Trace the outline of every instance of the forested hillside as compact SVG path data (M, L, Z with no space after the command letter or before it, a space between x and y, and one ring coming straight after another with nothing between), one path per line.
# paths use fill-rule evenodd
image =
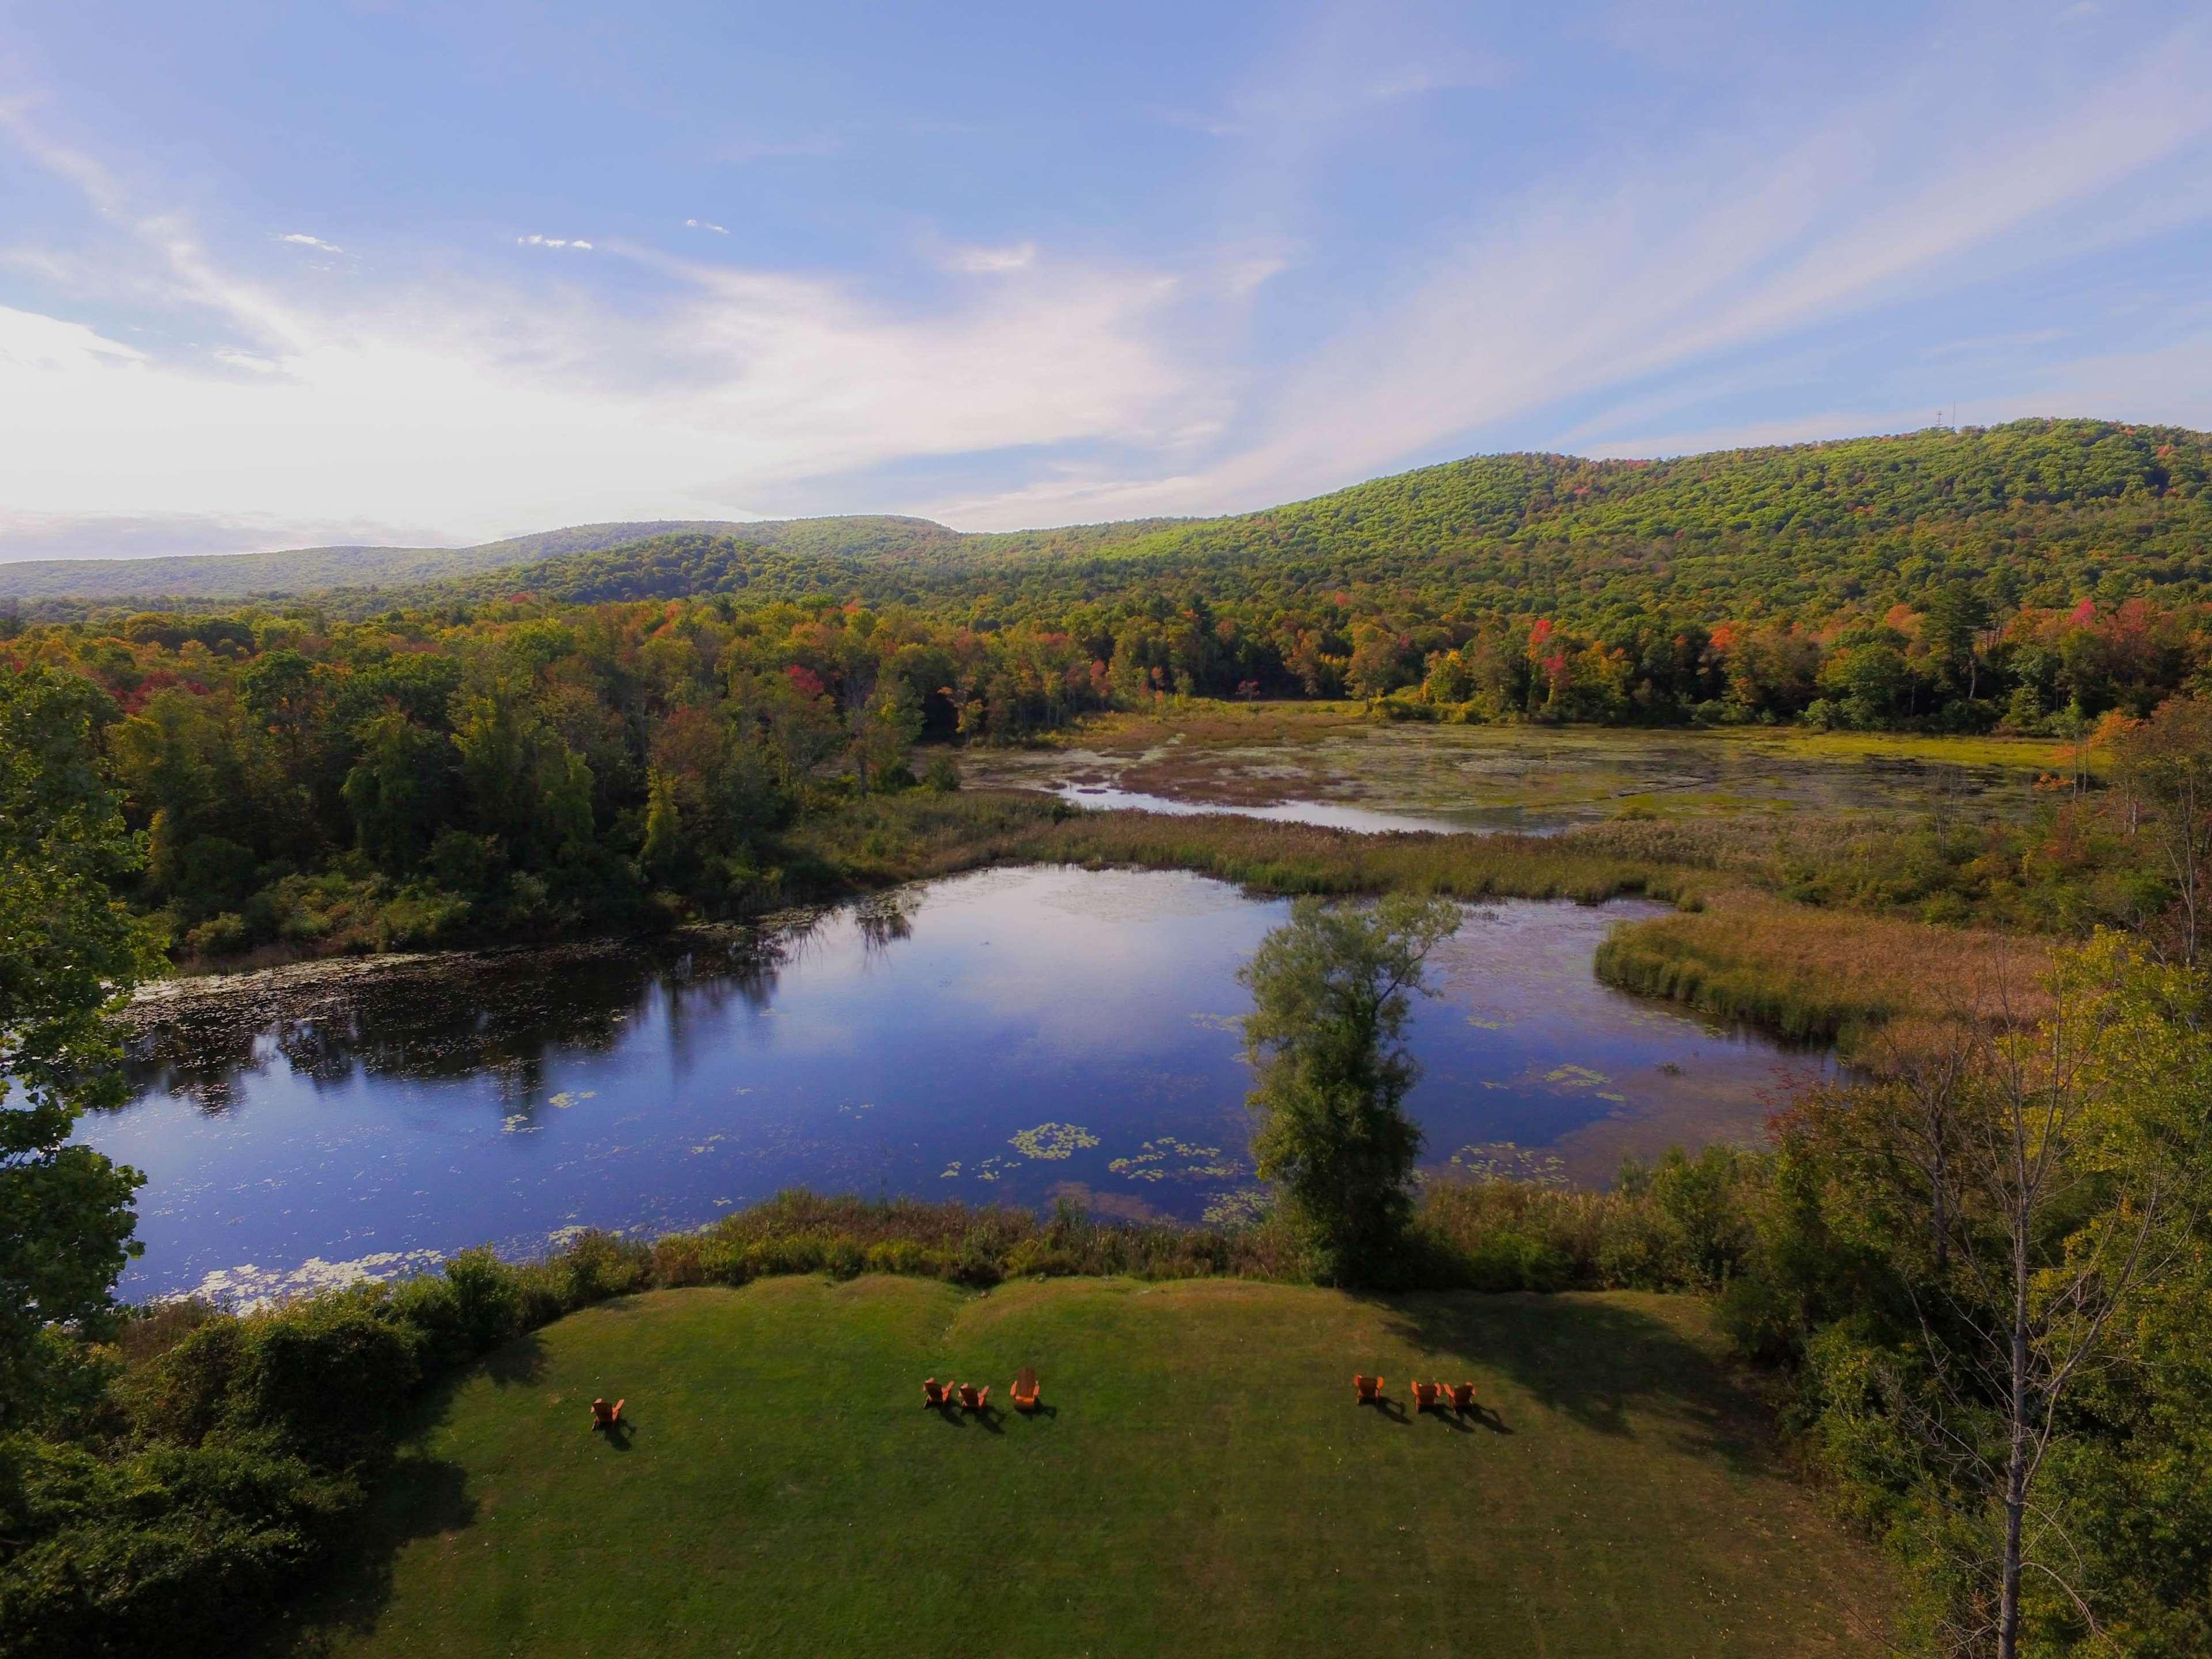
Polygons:
M659 520L583 525L465 547L331 546L239 555L118 560L51 560L0 564L0 599L166 602L192 602L293 598L344 588L413 586L603 550L671 534L738 535L804 556L904 555L965 539L931 521L908 518L862 517L754 521Z
M2000 427L1719 453L1644 463L1530 454L1479 457L1400 475L1267 511L1208 520L1153 520L987 535L963 534L924 520L890 517L595 525L462 549L325 549L226 557L0 564L0 599L97 602L291 597L353 589L331 602L353 615L398 603L530 592L567 599L758 590L782 596L848 591L874 601L1005 598L1018 614L1043 614L1172 579L1215 601L1289 599L1386 586L1467 606L1588 621L1656 605L1697 618L1888 607L1946 580L1966 580L1994 607L2120 599L2152 590L2195 599L2206 580L2212 528L2206 434L2085 421L2028 421ZM701 538L750 543L778 556L704 549Z

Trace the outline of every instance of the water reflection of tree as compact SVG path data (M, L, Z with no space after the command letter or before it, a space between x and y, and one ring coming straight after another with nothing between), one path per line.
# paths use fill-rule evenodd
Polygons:
M720 939L713 946L695 948L666 964L641 998L640 1012L647 1008L656 990L663 999L672 1066L679 1077L688 1071L696 1052L694 1029L720 1030L719 1016L736 1002L758 1014L771 1006L782 972L805 945L818 936L823 921L820 913L811 913Z
M689 1027L738 1001L758 1012L771 1005L781 972L821 927L821 917L807 916L676 947L484 954L228 999L185 1000L144 1015L127 1055L135 1097L163 1091L216 1115L231 1105L242 1079L264 1073L277 1059L319 1091L343 1085L360 1074L408 1081L435 1081L495 1073L504 1111L533 1107L553 1051L607 1053L664 997L672 1046L682 1050ZM902 921L887 918L874 922L882 938L902 936Z
M854 906L852 914L865 951L871 956L885 951L890 945L910 938L913 932L913 919L918 906L918 896L913 889L897 889L865 899Z

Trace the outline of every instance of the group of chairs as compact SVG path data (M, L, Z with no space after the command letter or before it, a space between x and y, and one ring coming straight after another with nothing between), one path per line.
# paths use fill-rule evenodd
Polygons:
M1410 1385L1413 1396L1415 1411L1447 1410L1463 1414L1477 1410L1475 1386L1472 1382L1455 1384L1414 1382ZM1383 1378L1357 1374L1354 1379L1356 1403L1382 1407L1385 1400Z
M964 1382L955 1384L941 1383L933 1376L922 1383L925 1408L988 1413L991 1389ZM1415 1382L1411 1383L1415 1411L1447 1410L1463 1414L1476 1410L1475 1385L1471 1382L1455 1384ZM1017 1411L1033 1413L1040 1406L1041 1388L1034 1368L1024 1367L1014 1380L1009 1395ZM626 1401L619 1399L611 1406L601 1397L592 1401L592 1429L612 1431L618 1426ZM1384 1378L1358 1374L1354 1375L1356 1403L1380 1407L1385 1403Z
M987 1385L980 1389L970 1383L944 1384L933 1376L922 1384L926 1408L987 1413L991 1389ZM1034 1368L1024 1367L1012 1385L1009 1397L1017 1410L1028 1413L1038 1409L1041 1395L1037 1376Z

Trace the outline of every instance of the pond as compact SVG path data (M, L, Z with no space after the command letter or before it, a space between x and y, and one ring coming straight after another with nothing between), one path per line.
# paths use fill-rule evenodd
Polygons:
M1050 868L982 872L677 951L608 946L336 965L165 991L141 1006L134 1103L83 1121L80 1137L147 1173L138 1233L148 1249L122 1286L133 1297L193 1290L240 1299L416 1266L478 1242L526 1255L584 1225L649 1234L695 1225L787 1186L1038 1206L1067 1196L1108 1217L1237 1219L1255 1206L1237 1020L1249 1005L1234 975L1288 907L1192 874ZM1598 985L1591 953L1613 921L1656 908L1638 900L1593 908L1519 902L1476 907L1434 960L1438 995L1419 1005L1412 1037L1426 1072L1411 1097L1434 1173L1498 1167L1601 1184L1626 1152L1757 1138L1770 1100L1826 1062Z

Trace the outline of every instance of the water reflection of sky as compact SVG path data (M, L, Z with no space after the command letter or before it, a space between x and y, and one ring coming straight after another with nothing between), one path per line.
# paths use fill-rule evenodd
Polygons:
M969 875L823 918L815 927L677 957L575 952L473 960L465 974L416 970L341 980L251 1018L181 1012L154 1029L134 1105L86 1121L82 1137L147 1172L132 1293L256 1282L307 1261L399 1264L485 1240L526 1252L570 1226L659 1231L696 1224L787 1186L1040 1204L1067 1194L1112 1216L1236 1214L1253 1196L1236 1018L1248 1004L1234 973L1287 908L1186 874L1033 869ZM1413 1034L1427 1073L1411 1099L1436 1167L1553 1158L1576 1179L1603 1181L1624 1151L1754 1136L1782 1071L1818 1064L1596 985L1590 955L1612 921L1650 908L1512 902L1477 908L1437 960L1441 996L1420 1006Z
M1087 810L1139 810L1170 816L1196 816L1224 813L1274 822L1298 823L1364 833L1436 833L1495 827L1479 812L1390 812L1335 802L1297 799L1269 805L1231 805L1186 800L1158 794L1100 785L1068 783L1058 786L1053 791L1060 799Z

